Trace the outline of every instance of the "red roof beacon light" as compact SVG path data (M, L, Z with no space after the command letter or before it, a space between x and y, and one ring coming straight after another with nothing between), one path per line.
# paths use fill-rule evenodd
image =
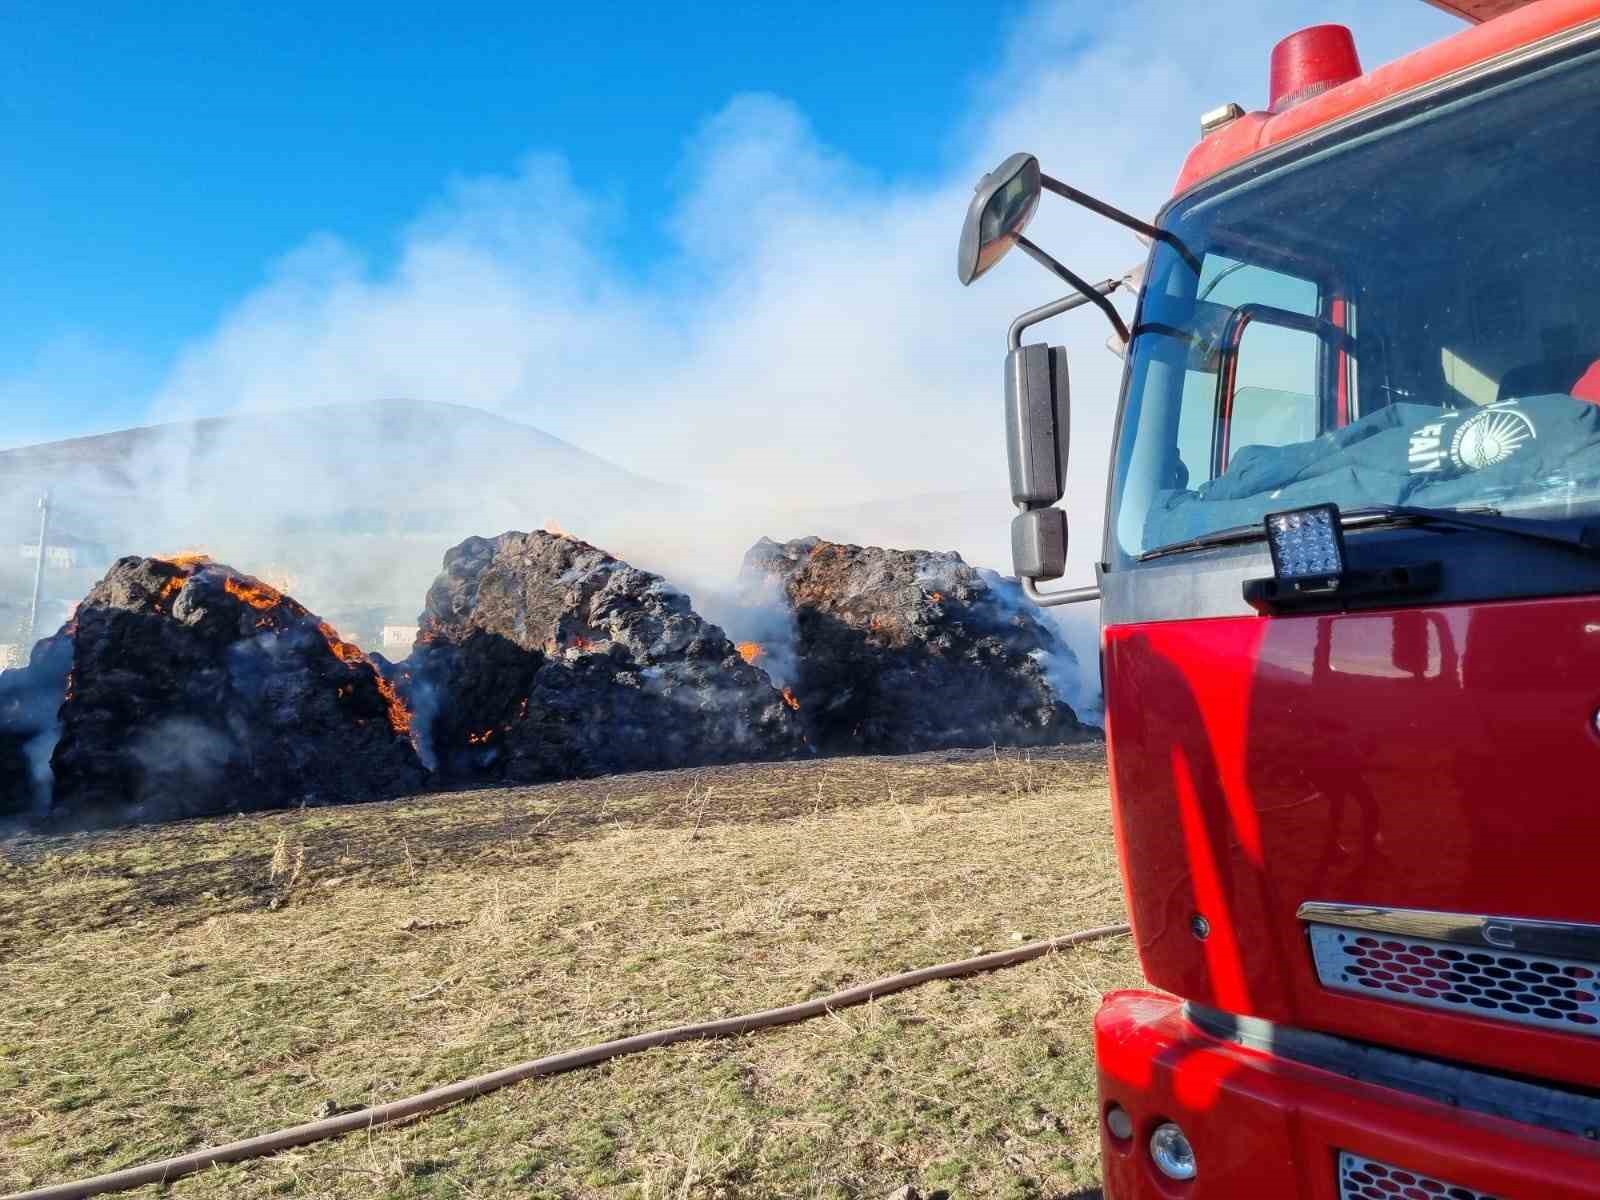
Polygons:
M1273 114L1281 113L1301 102L1360 76L1362 72L1351 30L1341 25L1323 24L1302 29L1281 40L1272 50L1270 64L1269 107Z

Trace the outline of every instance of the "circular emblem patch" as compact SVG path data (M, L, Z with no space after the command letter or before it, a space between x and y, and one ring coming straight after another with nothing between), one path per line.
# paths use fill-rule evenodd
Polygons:
M1472 415L1457 428L1450 446L1450 458L1459 469L1477 470L1505 461L1526 441L1536 436L1532 422L1519 411L1508 409L1492 409Z

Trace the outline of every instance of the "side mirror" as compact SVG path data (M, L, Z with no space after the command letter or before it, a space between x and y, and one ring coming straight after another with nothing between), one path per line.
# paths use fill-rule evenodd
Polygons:
M1070 430L1070 392L1065 348L1030 343L1008 352L1005 362L1005 414L1012 503L1022 506L1038 507L1056 504L1064 494Z
M1064 495L1070 430L1070 391L1065 348L1030 343L1009 351L1005 366L1006 427L1012 501L1024 510L1012 522L1013 567L1019 577L1034 580L1057 579L1064 573L1067 545L1066 514L1053 506Z
M1065 573L1068 538L1066 514L1058 508L1041 508L1020 513L1012 520L1011 533L1014 572L1025 581L1055 580Z
M1041 173L1038 161L1032 154L1018 153L1006 158L995 170L980 178L963 226L958 251L958 276L962 285L969 285L1003 257L1032 218L1041 196Z

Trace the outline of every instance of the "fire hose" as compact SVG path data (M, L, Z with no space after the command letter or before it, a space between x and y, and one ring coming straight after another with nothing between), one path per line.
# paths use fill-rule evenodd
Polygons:
M801 1022L937 980L973 975L1013 966L1065 948L1130 932L1126 923L1085 930L1002 951L897 974L797 1004L634 1035L528 1061L393 1101L115 1172L11 1194L0 1200L70 1200L171 1181L216 1165L255 1159L349 1133L407 1120L528 1079L567 1072L623 1056L684 1041L732 1037L763 1028Z

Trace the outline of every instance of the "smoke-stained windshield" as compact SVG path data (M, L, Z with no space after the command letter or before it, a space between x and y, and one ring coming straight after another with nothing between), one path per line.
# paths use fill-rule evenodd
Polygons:
M1593 54L1425 111L1278 165L1268 165L1179 203L1164 221L1200 259L1199 275L1167 246L1157 249L1135 334L1116 462L1108 555L1114 563L1215 530L1259 522L1267 512L1327 501L1349 508L1396 504L1495 509L1524 516L1567 517L1600 504L1600 94Z

